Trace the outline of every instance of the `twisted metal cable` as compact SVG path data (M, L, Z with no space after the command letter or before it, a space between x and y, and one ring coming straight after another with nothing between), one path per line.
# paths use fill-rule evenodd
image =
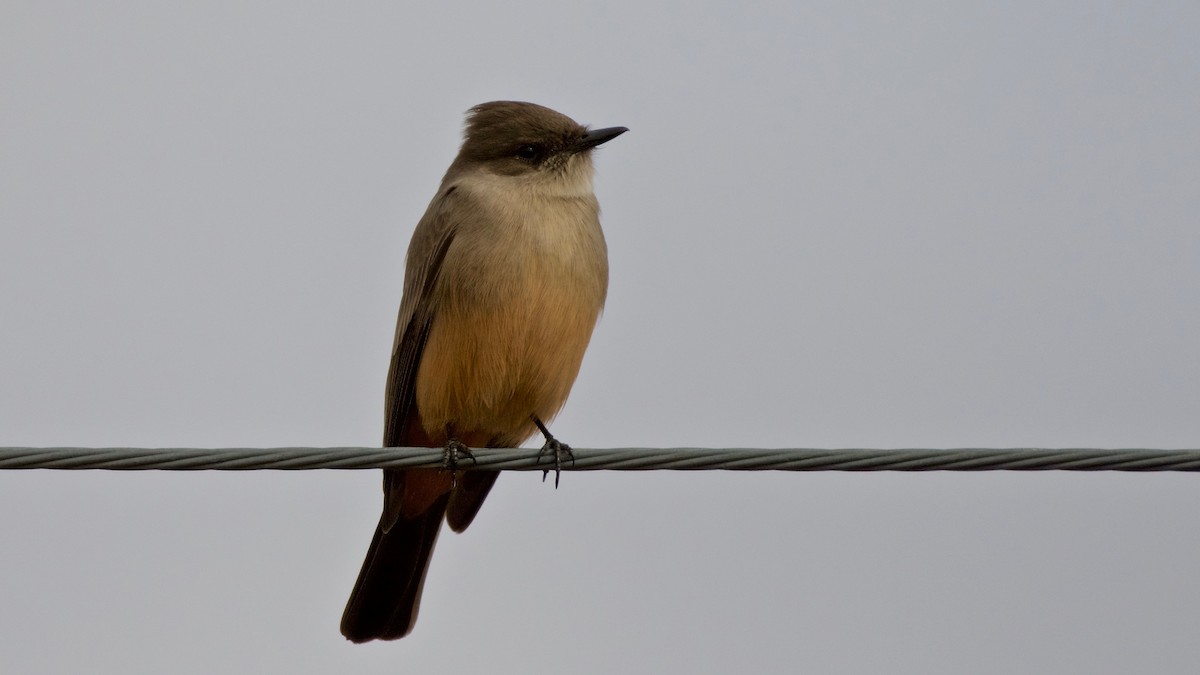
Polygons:
M589 470L890 471L977 471L1000 470L1025 471L1065 470L1070 471L1200 471L1200 449L1050 449L1044 448L880 449L616 448L612 449L574 449L574 459L563 462L563 470ZM440 468L444 463L441 449L348 447L214 448L160 448L0 447L0 469L213 470L281 470L407 468ZM458 463L459 470L480 469L530 471L554 469L554 459L534 449L474 449L474 458L461 458Z

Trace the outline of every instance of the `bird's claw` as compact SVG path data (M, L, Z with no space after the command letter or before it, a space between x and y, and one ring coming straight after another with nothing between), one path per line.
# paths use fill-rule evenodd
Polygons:
M555 466L554 469L556 475L555 482L555 487L557 490L559 484L564 458L568 459L573 467L575 460L574 455L569 445L559 441L552 436L547 436L546 441L539 452L535 463L540 463L543 456L553 454ZM546 468L543 472L543 483L551 470Z
M457 470L460 459L465 458L470 460L473 465L477 463L475 456L465 444L453 439L449 439L443 449L442 470L451 472L451 484L453 488L457 483Z

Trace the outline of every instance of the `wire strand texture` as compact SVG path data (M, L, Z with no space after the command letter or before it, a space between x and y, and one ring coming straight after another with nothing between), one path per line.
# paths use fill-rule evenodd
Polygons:
M618 448L610 449L574 449L574 459L563 462L563 471L625 470L846 471L1044 471L1048 470L1149 472L1154 471L1200 471L1200 449L1165 449L1023 448L895 449ZM133 470L290 470L400 468L443 468L443 451L427 448L313 447L245 448L166 448L0 447L0 469ZM542 471L555 469L554 460L535 449L473 449L474 458L459 459L458 470L495 470Z

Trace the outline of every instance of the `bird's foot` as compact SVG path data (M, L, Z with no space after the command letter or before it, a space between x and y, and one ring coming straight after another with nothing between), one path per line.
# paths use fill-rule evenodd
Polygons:
M443 470L451 472L451 484L453 488L457 483L457 468L461 459L465 458L470 460L474 465L476 462L476 458L468 447L464 444L454 439L449 439L443 449L443 455L442 466Z
M558 488L564 460L569 460L572 466L574 465L574 456L570 446L557 440L548 430L544 424L535 416L531 417L545 438L545 442L538 454L535 464L540 463L543 456L548 455L553 455L555 465L554 470L556 475L554 488ZM545 469L543 473L543 483L548 475L550 469Z

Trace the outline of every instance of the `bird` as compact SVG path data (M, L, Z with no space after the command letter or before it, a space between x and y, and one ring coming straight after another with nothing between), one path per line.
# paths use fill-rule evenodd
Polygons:
M528 102L494 101L473 106L466 114L463 143L412 236L406 255L403 289L385 392L384 447L443 447L446 469L384 469L383 477L384 508L341 621L341 634L354 643L402 638L414 628L430 558L444 520L455 533L470 526L500 472L482 470L454 471L460 458L470 457L470 447L517 447L540 430L556 459L571 451L545 427L564 405L605 302L608 283L607 250L593 188L593 149L628 131L626 127L591 129L550 108Z

